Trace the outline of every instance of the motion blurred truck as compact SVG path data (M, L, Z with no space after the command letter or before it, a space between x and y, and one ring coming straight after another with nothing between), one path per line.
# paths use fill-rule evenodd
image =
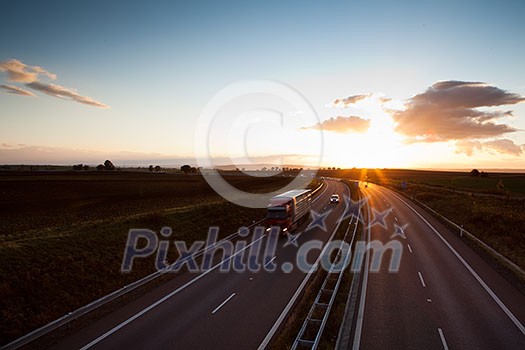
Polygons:
M279 195L275 196L270 199L270 203L267 208L266 223L267 227L277 226L281 228L281 234L285 234L294 230L295 230L300 223L308 218L311 207L311 190L303 189L292 190Z

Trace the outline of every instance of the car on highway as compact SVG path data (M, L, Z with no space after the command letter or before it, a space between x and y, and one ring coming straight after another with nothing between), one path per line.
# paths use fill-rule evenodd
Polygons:
M337 194L332 194L330 197L330 203L339 203L339 195Z

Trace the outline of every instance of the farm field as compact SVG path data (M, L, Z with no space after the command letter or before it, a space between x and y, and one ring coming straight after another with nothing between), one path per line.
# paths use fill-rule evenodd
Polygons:
M4 343L15 338L154 271L154 257L136 260L131 273L121 274L120 267L128 231L132 228L146 228L158 232L163 226L170 226L174 232L170 238L189 242L204 238L210 226L220 226L220 236L225 236L264 216L264 209L252 209L237 206L226 201L213 191L200 175L185 176L169 174L120 172L87 172L83 173L63 172L26 172L22 173L4 172L0 174L0 218L2 225L0 232L0 342ZM226 176L227 181L237 188L251 192L275 190L287 184L291 179L281 177L259 178L243 176ZM172 254L168 260L177 258Z
M414 170L404 169L345 169L341 170L320 170L320 175L355 179L388 185L400 186L404 181L408 184L415 184L439 187L452 190L482 193L515 197L525 197L525 173L500 173L487 171L487 177L476 177L470 176L469 172L448 171ZM500 181L503 185L502 189L497 187Z

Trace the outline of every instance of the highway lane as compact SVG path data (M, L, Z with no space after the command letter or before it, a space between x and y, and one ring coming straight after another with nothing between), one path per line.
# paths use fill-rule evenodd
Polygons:
M372 184L367 188L361 187L371 207L380 212L392 210L386 218L386 228L376 225L370 228L370 239L385 243L392 239L400 240L404 247L399 272L389 273L384 263L379 273L368 273L359 304L359 313L362 317L360 325L359 317L355 330L353 348L382 349L386 348L407 349L525 349L525 296L509 283L452 232L412 202L388 189ZM392 236L396 225L404 227L405 237Z
M306 276L304 272L294 268L290 273L284 273L281 267L284 262L295 262L297 247L290 245L284 246L287 241L284 237L279 240L273 262L278 266L275 272L260 271L255 273L248 271L223 273L216 269L207 273L182 273L163 285L56 344L55 349L90 348L99 349L122 348L145 349L157 348L162 349L257 348L268 333ZM313 204L314 211L331 210L326 220L327 230L325 231L317 227L304 232L297 238L299 246L307 240L317 239L326 243L335 228L345 205L329 205L329 197L332 193L349 194L349 188L338 181L327 181L326 189ZM309 257L310 263L315 260L320 251L315 249ZM262 240L264 246L267 240L266 235Z

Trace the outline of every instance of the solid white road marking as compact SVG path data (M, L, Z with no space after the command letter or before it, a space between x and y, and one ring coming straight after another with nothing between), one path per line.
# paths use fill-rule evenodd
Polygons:
M264 267L266 267L273 262L276 258L276 256L275 256L265 264Z
M217 264L194 278L172 292L168 294L129 318L95 339L81 348L79 350L85 350L90 348L127 325L140 317L164 302L180 292L202 278L222 265L226 261L231 259L238 254L247 249L258 241L264 238L267 235L265 234L245 247Z
M212 311L212 314L214 314L223 306L229 301L236 295L236 293L232 293L231 295L218 306Z
M521 333L525 335L525 327L514 315L499 298L492 290L481 278L474 270L463 258L450 244L425 218L410 205L404 200L397 195L393 193L391 194L408 207L429 226L434 233L435 233L459 260L492 298L497 304L500 308L509 318L515 325L519 329Z
M422 275L421 272L418 272L419 277L422 285L424 287L426 287L426 285Z
M410 253L413 253L411 246L408 244L407 245L408 249Z
M443 346L444 350L448 350L448 346L446 340L444 336L444 334L441 328L438 328L438 332Z

